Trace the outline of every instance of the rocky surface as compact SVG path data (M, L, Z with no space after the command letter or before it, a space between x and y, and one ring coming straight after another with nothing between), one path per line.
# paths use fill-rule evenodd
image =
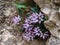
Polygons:
M0 0L0 45L45 45L45 42L39 41L38 40L35 40L31 42L32 41L28 42L22 39L21 32L19 30L21 28L19 26L17 26L11 23L11 19L12 19L12 17L14 17L14 15L18 15L17 9L15 7L12 2L15 2L15 0L12 0L12 2L11 2L11 0L6 0L6 1L5 0ZM21 3L23 0L20 1ZM19 0L18 0L19 1Z
M45 13L48 18L49 19L44 22L44 23L47 29L51 32L51 36L46 42L46 44L45 43L45 42L35 40L31 42L24 41L22 38L21 33L22 32L19 32L17 28L20 28L18 27L17 26L10 23L11 18L9 18L15 16L13 15L18 15L16 8L12 5L12 3L13 2L15 2L15 0L12 0L13 1L11 2L12 1L10 0L7 1L7 0L6 1L2 0L0 0L0 45L55 45L60 45L60 0L34 0L39 6L40 7L42 12ZM22 1L18 0L18 1L22 2L23 0Z
M46 45L60 45L60 39L56 37L52 36L51 36L49 40L47 40Z
M34 0L39 6L41 9L41 11L45 13L48 18L48 20L44 22L44 23L46 27L51 33L52 36L50 38L46 43L46 45L60 45L59 41L60 43L60 10L59 12L60 8L60 1L58 0Z
M37 45L38 44L38 45L45 45L45 43L41 41L37 41L37 40L35 40L31 42L28 42L22 39L22 37L21 37L20 32L17 32L16 30L15 31L12 31L12 27L8 26L6 27L5 28L0 30L0 45ZM12 31L12 32L11 32Z

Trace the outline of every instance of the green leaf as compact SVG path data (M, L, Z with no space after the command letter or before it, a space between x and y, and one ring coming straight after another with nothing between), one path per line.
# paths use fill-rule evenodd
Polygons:
M39 10L37 7L31 7L31 9L33 12L37 12L38 14Z
M22 8L26 9L27 7L27 6L20 4L15 4L17 3L13 4L18 8L20 8L18 9Z
M23 14L23 11L18 8L18 12L19 14Z

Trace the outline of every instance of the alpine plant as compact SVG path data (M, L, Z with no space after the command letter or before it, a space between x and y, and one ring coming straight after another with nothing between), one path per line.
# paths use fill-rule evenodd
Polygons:
M50 32L49 31L45 31L41 29L42 27L41 26L43 25L41 25L44 21L45 16L43 16L45 15L41 12L37 13L33 13L23 21L25 22L23 25L24 31L23 35L23 39L27 40L30 41L28 40L33 40L36 36L40 38L41 39L45 40L46 39L50 36ZM36 24L37 26L35 26ZM37 24L38 24L39 25L37 25ZM44 31L44 32L43 33L43 31Z

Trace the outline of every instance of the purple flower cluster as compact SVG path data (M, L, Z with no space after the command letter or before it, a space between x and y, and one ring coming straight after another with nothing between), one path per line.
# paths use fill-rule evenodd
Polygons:
M44 33L42 33L40 28L38 27L29 26L29 27L25 29L25 33L23 34L23 38L28 41L31 40L32 40L36 37L35 36L41 37L39 38L45 39L49 36L49 32L47 31Z
M35 36L40 36L40 31L39 27L34 27L36 28L30 27L27 29L25 29L25 35L24 33L23 38L29 41L29 40L33 40Z
M21 18L18 14L18 16L15 16L12 20L14 24L18 24L19 22L20 20L21 22Z
M25 28L25 33L23 34L23 38L29 41L30 40L32 40L37 36L44 39L48 37L50 35L48 33L50 32L46 31L45 33L42 33L41 29L38 27L40 26L34 27L33 23L34 24L38 22L40 24L43 20L44 16L40 11L39 15L38 13L33 13L28 17L27 18L26 20L25 18L25 23L23 25L24 30Z
M41 23L43 20L44 16L40 11L39 15L38 13L32 13L26 20L25 18L25 23L31 24L32 23L37 23L37 22Z

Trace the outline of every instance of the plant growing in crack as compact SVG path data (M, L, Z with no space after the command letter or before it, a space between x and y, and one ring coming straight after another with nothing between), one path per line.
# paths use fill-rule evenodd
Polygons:
M30 41L31 40L38 39L47 40L50 36L50 32L46 29L44 25L44 21L47 20L45 18L45 14L44 13L40 11L39 7L35 4L37 6L31 6L32 4L29 6L24 3L25 4L15 4L16 8L17 7L19 14L20 15L16 17L16 15L13 19L13 21L15 24L19 23L20 20L22 22L22 26L23 30L19 30L22 31L23 34L22 35L24 40Z

